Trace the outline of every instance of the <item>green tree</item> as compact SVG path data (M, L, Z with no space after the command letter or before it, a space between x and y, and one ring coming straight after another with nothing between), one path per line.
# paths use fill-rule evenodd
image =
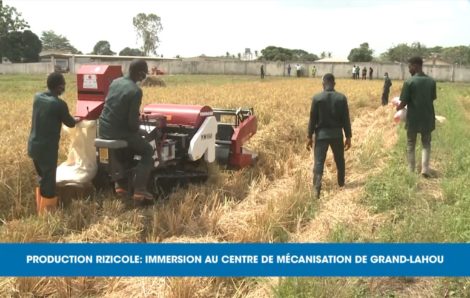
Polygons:
M352 48L348 57L348 60L352 62L368 62L372 61L373 58L372 53L373 55L373 50L369 48L369 43L365 42L361 44L359 48Z
M397 62L407 63L408 59L414 56L420 56L423 58L429 58L431 51L424 45L419 42L415 42L411 44L411 46L405 43L398 44L398 45L388 49L383 55L382 53L382 59L386 61L390 61ZM438 47L433 48L438 50Z
M91 54L98 55L109 55L111 56L117 54L111 50L111 47L109 42L105 40L101 40L96 43Z
M0 37L5 36L8 32L15 31L21 31L25 29L29 28L28 23L22 18L20 13L13 7L7 5L3 5L3 1L0 0Z
M158 47L160 41L158 35L163 29L161 22L161 18L155 14L151 14L139 13L133 19L133 24L138 36L143 42L142 49L145 56L147 56L152 53L152 54L156 54L156 50Z
M0 53L2 53L2 56L6 57L12 62L37 62L39 59L39 54L42 48L42 44L37 35L29 30L22 31L24 32L17 31L13 31L8 33L4 36L0 38Z
M275 61L301 60L306 61L314 61L319 59L317 55L309 53L303 50L297 49L292 50L280 47L269 46L262 50L261 51L261 55L258 59L260 60Z
M144 56L144 53L139 49L126 47L119 52L119 56Z
M0 64L2 62L1 59L3 57L15 56L17 53L13 55L11 48L14 48L10 44L13 40L17 40L21 39L17 33L11 33L14 32L19 32L30 27L29 26L28 23L21 17L21 13L18 12L15 7L4 5L2 0L0 0ZM9 53L4 53L5 50L10 51Z
M48 31L43 31L42 34L41 39L43 46L43 50L58 51L65 52L69 52L73 54L81 54L81 52L76 49L76 48L72 46L67 38L61 35L57 34L54 31L50 30Z
M444 48L442 52L442 58L446 61L453 64L464 65L470 65L470 47L464 46L454 46L456 47L452 47Z

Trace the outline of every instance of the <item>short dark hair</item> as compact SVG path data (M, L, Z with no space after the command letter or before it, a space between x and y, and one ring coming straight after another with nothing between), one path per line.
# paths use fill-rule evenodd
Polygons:
M332 73L328 73L324 75L322 80L323 80L324 83L335 83L335 78L333 74Z
M59 86L61 85L65 85L65 79L63 75L61 73L57 72L50 73L47 79L47 86L49 90L53 90Z
M142 59L135 59L131 61L129 68L129 72L131 75L136 74L141 71L148 72L148 66L146 61Z
M423 64L423 60L422 58L418 56L415 56L408 59L408 63L414 65L422 66Z

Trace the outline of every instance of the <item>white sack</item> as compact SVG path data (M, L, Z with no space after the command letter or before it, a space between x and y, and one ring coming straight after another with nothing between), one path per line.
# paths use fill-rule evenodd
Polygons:
M76 124L75 128L64 127L69 136L72 141L70 147L67 160L58 166L56 176L56 183L77 183L90 183L96 174L97 170L96 154L95 150L94 141L96 137L96 120L83 120Z

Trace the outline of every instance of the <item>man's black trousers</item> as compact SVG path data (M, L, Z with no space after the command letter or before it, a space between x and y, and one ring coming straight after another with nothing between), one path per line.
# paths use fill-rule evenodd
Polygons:
M332 149L337 169L337 180L339 186L343 186L345 182L345 170L344 147L344 143L343 138L334 138L330 139L323 139L315 141L314 152L314 186L317 192L319 192L321 188L321 184L325 161L327 153L329 146Z

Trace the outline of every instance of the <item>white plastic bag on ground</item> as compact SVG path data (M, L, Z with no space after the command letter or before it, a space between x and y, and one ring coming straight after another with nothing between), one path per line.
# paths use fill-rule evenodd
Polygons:
M96 155L94 143L96 136L96 120L83 120L76 124L75 128L66 128L64 129L69 135L72 141L70 147L67 160L58 166L56 176L56 183L72 183L81 184L90 183L96 174L97 170Z
M443 123L447 120L446 119L444 116L436 115L435 118L439 123Z

